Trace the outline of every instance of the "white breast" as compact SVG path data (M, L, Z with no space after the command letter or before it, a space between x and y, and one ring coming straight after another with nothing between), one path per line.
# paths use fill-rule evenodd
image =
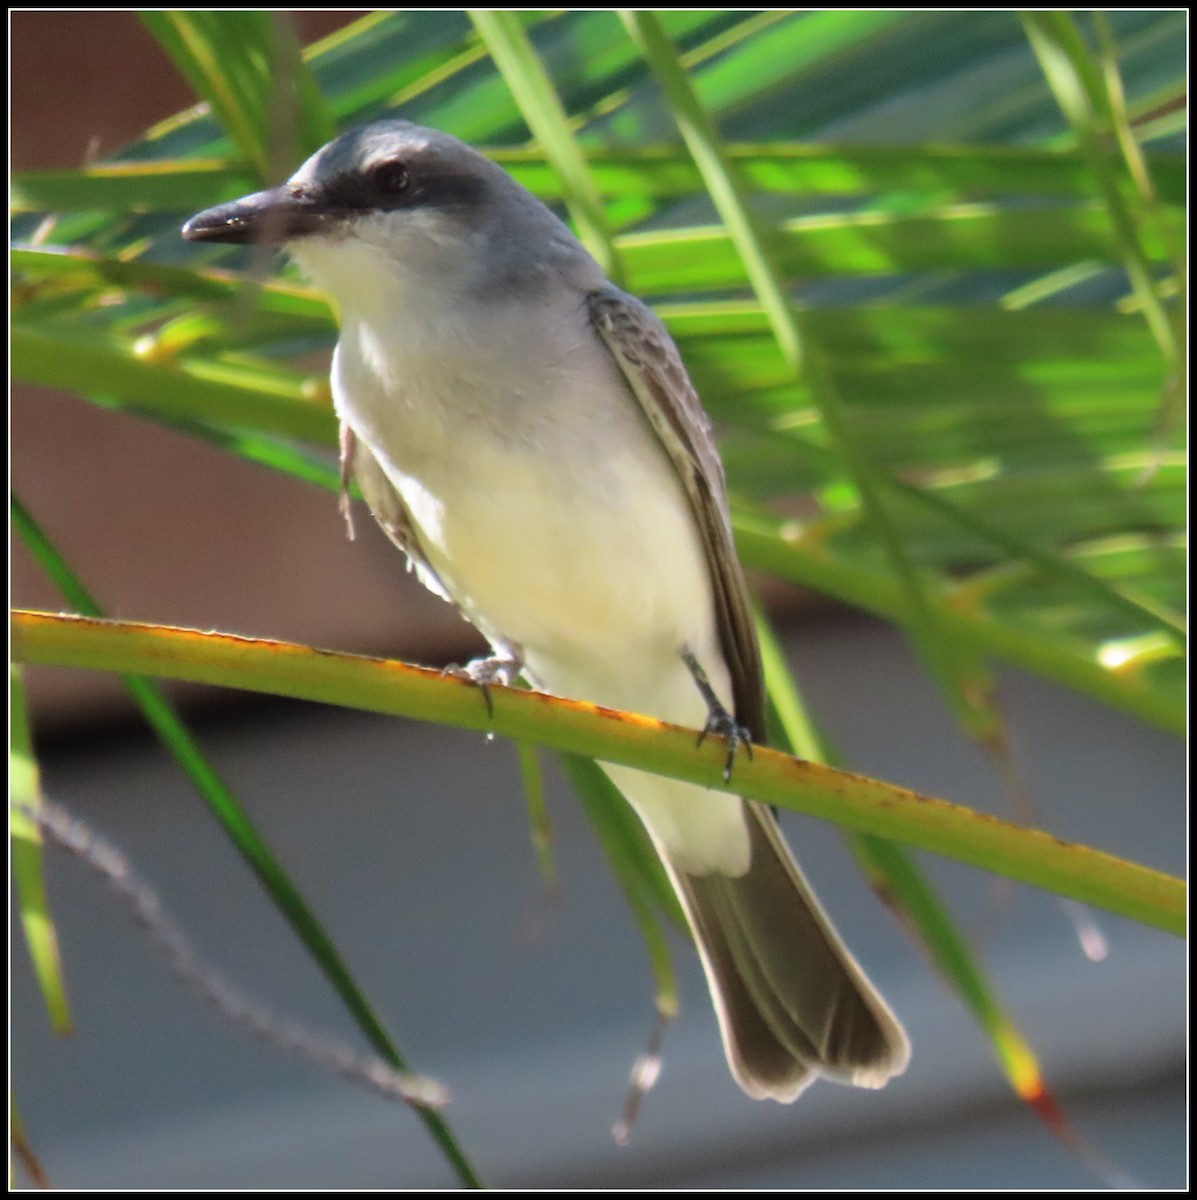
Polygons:
M541 306L531 313L509 306L461 321L422 321L399 330L347 317L335 364L334 387L339 413L367 443L411 511L430 561L460 605L485 632L519 642L531 659L545 659L573 672L607 674L613 663L675 653L682 643L704 648L713 642L710 587L703 551L687 499L671 463L576 300Z

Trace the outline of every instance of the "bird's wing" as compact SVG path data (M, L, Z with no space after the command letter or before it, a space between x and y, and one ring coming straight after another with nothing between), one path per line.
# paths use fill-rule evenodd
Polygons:
M756 742L765 741L764 700L761 662L744 576L734 546L726 495L724 472L706 415L670 335L652 311L640 301L610 285L587 296L592 324L617 362L631 390L667 452L684 485L707 555L721 647L731 677L736 720L747 728Z
M406 555L410 569L414 569L422 584L451 603L455 603L423 552L415 525L401 495L391 483L366 444L358 438L348 424L341 423L341 462L342 504L352 536L352 523L349 517L348 486L351 477L355 478L374 518L387 535Z

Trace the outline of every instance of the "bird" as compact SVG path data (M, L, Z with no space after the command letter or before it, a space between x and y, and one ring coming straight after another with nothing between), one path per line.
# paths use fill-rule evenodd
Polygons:
M256 243L283 248L335 303L341 327L331 366L331 391L341 428L342 482L355 478L372 514L428 588L450 602L486 637L493 653L463 668L484 690L522 678L540 690L727 736L729 772L737 745L766 742L763 674L746 582L734 545L723 468L708 419L667 328L645 303L617 287L559 217L487 156L447 133L386 117L343 133L312 155L283 185L199 212L181 230L189 242ZM818 1077L875 1089L905 1069L911 1051L903 1027L840 938L799 868L769 807L737 796L613 764L600 764L642 820L684 910L704 968L731 1073L747 1096L790 1103Z

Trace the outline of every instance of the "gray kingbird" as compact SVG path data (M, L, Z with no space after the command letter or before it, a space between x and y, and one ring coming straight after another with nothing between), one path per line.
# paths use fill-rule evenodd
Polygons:
M489 639L495 655L466 668L482 686L523 676L544 691L729 734L729 754L738 737L765 741L762 671L744 577L734 549L722 466L704 412L670 335L648 306L614 286L561 220L496 164L454 137L392 118L346 133L317 152L282 186L201 212L182 231L193 242L263 242L284 247L339 308L341 333L332 361L332 393L342 429L342 473L355 476L371 511L429 588L453 603ZM875 1088L903 1070L910 1054L904 1030L836 933L793 859L768 808L729 795L607 763L603 768L639 813L677 891L701 955L732 1073L748 1096L789 1102L818 1076Z

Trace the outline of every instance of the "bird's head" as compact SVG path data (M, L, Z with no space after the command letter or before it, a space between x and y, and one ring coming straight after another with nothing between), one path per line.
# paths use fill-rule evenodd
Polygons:
M202 211L183 225L182 237L195 242L255 243L283 247L297 259L316 284L336 299L343 310L385 298L398 288L406 297L474 293L528 282L550 270L581 266L589 257L553 213L493 162L453 136L389 118L343 134L310 157L283 185Z

